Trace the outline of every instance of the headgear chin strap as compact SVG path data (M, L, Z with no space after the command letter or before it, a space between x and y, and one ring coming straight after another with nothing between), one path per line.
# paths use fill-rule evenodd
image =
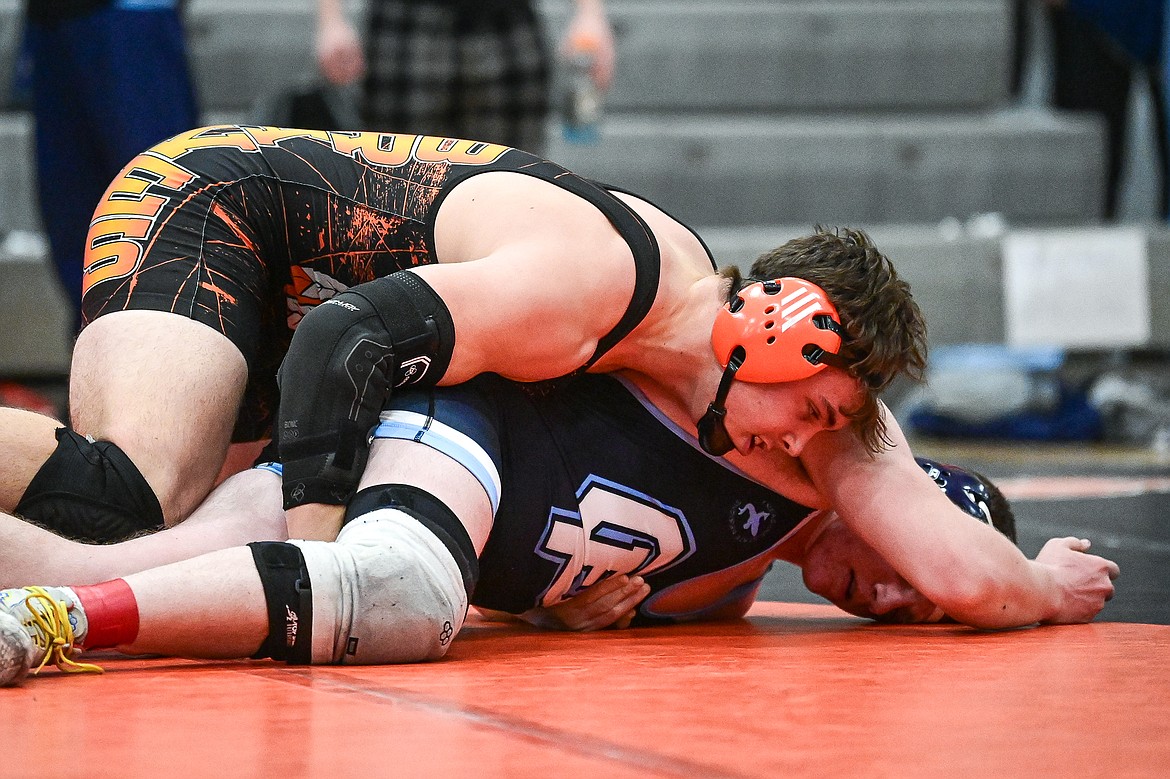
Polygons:
M725 401L734 377L742 362L745 349L738 346L733 352L722 375L715 399L709 405L705 413L698 422L697 426L699 443L703 450L714 456L721 456L731 450L734 445L724 425L723 420L726 414Z
M780 383L808 378L830 365L846 369L849 362L838 353L845 336L837 310L820 287L803 279L787 277L773 280L755 280L737 292L736 297L717 312L711 339L714 352L724 370L716 396L698 423L699 443L705 452L720 457L732 450L733 443L724 425L725 401L733 379L757 383Z

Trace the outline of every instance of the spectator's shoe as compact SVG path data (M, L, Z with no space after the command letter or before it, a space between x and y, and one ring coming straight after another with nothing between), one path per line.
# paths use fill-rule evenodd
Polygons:
M88 626L84 612L69 589L63 588L27 587L0 591L0 687L16 684L31 671L34 675L50 663L67 672L102 672L97 665L76 662L73 658L81 651L78 645L85 636Z

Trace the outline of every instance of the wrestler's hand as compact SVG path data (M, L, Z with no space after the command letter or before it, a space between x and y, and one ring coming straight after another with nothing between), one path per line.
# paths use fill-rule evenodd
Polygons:
M598 582L577 595L551 608L566 629L582 631L611 627L621 629L629 627L638 604L648 596L651 588L641 577L620 574Z
M611 627L621 629L629 627L637 606L650 592L650 587L641 577L622 574L612 576L589 587L580 593L552 607L533 609L521 615L524 620L541 627L563 630L588 631Z
M1049 567L1060 589L1060 600L1056 613L1044 622L1052 624L1064 624L1090 622L1102 609L1106 601L1112 598L1114 593L1113 581L1119 574L1119 566L1114 562L1099 556L1087 553L1091 543L1086 539L1067 537L1051 539L1046 543L1036 558L1036 562Z

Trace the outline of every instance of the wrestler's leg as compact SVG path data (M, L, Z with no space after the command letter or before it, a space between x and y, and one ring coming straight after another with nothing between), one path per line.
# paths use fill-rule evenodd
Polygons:
M166 524L171 526L192 512L213 487L223 465L247 379L245 358L229 339L217 331L184 316L149 310L118 311L98 318L81 331L74 350L71 372L70 403L73 428L77 433L116 444L138 468L159 500Z
M352 518L335 542L305 541L226 549L90 586L46 591L31 587L0 592L0 610L17 618L50 600L71 612L77 628L76 645L86 648L117 647L125 652L224 658L257 655L299 662L328 663L416 662L442 656L462 625L474 579L466 557L480 553L492 528L492 505L484 484L458 461L420 442L394 439L376 441L362 486L397 485L389 494L404 498L401 509L377 496L368 511ZM0 653L8 659L1 684L18 679L18 622L1 621ZM52 633L68 643L75 639L63 620L54 617ZM45 654L23 639L28 653L23 668L36 665ZM163 538L179 531L174 529L150 538ZM461 525L467 537L459 539Z
M283 629L283 625L272 626L266 593L252 548L237 547L146 570L88 588L76 588L90 635L81 641L85 647L106 646L112 625L118 628L131 616L136 629L115 644L123 651L199 657L248 657L256 652L272 630ZM400 655L401 637L394 621L395 609L384 604L417 597L430 609L459 580L459 570L446 549L424 525L402 514L389 522L405 522L404 529L390 528L390 548L376 545L383 531L368 523L384 521L368 515L353 522L338 541L272 545L291 552L311 574L311 612L304 615L303 634L318 633L306 658L318 663L342 661L333 648L360 634L363 652L357 662L379 662L427 659L422 655ZM477 479L452 459L424 445L402 440L375 441L364 483L368 487L388 478L427 490L453 510L465 524L477 552L481 551L491 527L491 503ZM242 475L269 476L273 502L279 501L279 478L259 469ZM182 526L140 540L146 542L175 535ZM440 593L423 592L428 576L434 576ZM411 631L419 620L410 608L399 610L411 620ZM428 634L410 642L409 650L433 637ZM447 621L462 624L463 613L447 615ZM387 591L397 596L386 601L377 597ZM459 630L454 624L446 642Z
M297 646L286 651L272 642L287 609L272 603L297 604L286 573L283 587L271 586L281 578L262 573L268 597L271 634L264 647L265 654L298 662L361 664L417 662L442 658L461 630L479 573L478 560L492 528L494 512L488 486L462 460L416 440L379 438L373 442L370 459L356 494L346 510L346 523L334 543L294 542L301 553L301 573L311 584L311 594L300 593L301 614L311 601L312 646ZM477 442L467 439L467 447L480 453L479 461L494 469Z
M55 431L64 424L54 418L21 409L0 408L0 512L12 513L23 495L33 477L56 448Z
M264 589L249 547L236 547L91 586L67 587L28 587L0 590L0 687L18 683L32 670L52 663L65 670L101 670L76 659L79 650L115 647L132 654L152 653L208 658L244 658L256 653L269 634L270 617Z
M372 444L370 460L359 485L359 490L382 484L407 484L426 491L441 500L458 518L468 533L477 556L482 552L492 528L494 512L487 492L473 474L449 456L425 444L408 440L379 438Z
M102 582L229 547L240 546L255 541L282 541L287 538L282 501L280 476L269 471L252 469L235 475L216 488L207 499L187 520L164 532L145 535L115 544L84 544L66 539L9 515L0 514L0 589L21 586L34 582L62 585L82 585Z
M266 596L251 549L226 550L124 577L138 605L139 629L134 641L119 647L122 651L203 657L245 657L254 654L271 631ZM398 579L376 561L376 551L361 543L349 544L344 537L336 542L300 542L310 571L312 588L314 647L345 645L349 628L361 633L363 649L382 640L393 645L397 630L384 604L375 614L362 596L378 601L383 578ZM454 460L422 444L398 440L378 440L374 445L362 487L389 482L409 484L429 491L450 507L463 520L477 552L482 550L491 527L491 504L478 480ZM328 650L312 651L313 663L340 661ZM405 574L401 556L413 551L410 537L405 539L395 564ZM374 654L363 662L384 662L397 660ZM372 622L381 629L372 634L360 632ZM436 540L433 552L448 554Z
M255 654L270 631L264 590L251 552L247 547L236 547L207 554L190 560L124 577L137 604L139 627L134 640L117 648L132 654L155 654L207 658L246 658Z
M346 510L346 524L333 542L296 540L283 544L253 544L254 558L263 582L271 629L260 654L296 662L361 664L415 662L442 657L461 628L478 574L477 558L486 543L493 522L493 505L481 476L498 485L498 474L494 479L427 444L410 439L377 438L371 448L371 455L355 496ZM496 470L477 443L467 439L465 448L474 452L476 461ZM298 537L290 522L290 537Z
M129 654L159 654L192 657L247 657L255 654L271 631L268 602L252 549L240 546L126 576L123 581L135 610L136 634L116 646ZM401 564L405 556L414 552L413 538L400 537L406 547L393 561L393 573L379 560L379 549L361 541L350 546L344 534L337 542L304 542L281 545L290 550L303 549L311 571L312 630L323 633L313 640L312 662L339 662L330 648L347 643L349 629L357 630L363 646L375 652L398 639L390 608L371 609L365 597L377 601L380 594L412 566ZM411 484L431 492L462 518L477 552L483 548L491 528L491 505L479 482L458 463L420 443L394 440L374 442L364 485L378 483L379 478ZM105 634L109 622L124 621L126 604L116 606L122 613L106 613L93 593L103 589L117 593L118 582L107 582L89 590L78 588L91 634ZM460 578L453 560L446 560L446 578ZM384 655L373 654L358 662L389 662ZM437 539L427 552L447 554ZM428 532L418 523L409 522L422 537ZM434 560L424 561L422 575L433 568ZM373 534L358 528L355 534L369 537ZM83 640L83 646L95 647L94 639ZM179 529L157 534L165 537ZM371 625L382 629L370 634ZM307 636L309 626L299 626ZM111 646L98 640L97 646Z

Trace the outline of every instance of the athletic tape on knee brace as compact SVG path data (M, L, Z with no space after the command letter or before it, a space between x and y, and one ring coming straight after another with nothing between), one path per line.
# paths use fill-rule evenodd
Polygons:
M293 541L303 552L314 583L314 662L365 664L420 662L442 658L461 629L468 611L468 596L461 571L447 546L425 525L401 508L381 508L347 523L334 542Z
M357 286L317 306L300 322L280 370L281 398L277 438L284 471L285 508L316 502L342 505L353 495L368 457L368 436L394 387L406 385L433 386L445 373L453 351L455 335L452 320L444 303L422 279L406 271Z
M383 508L397 509L416 519L438 537L451 554L459 568L468 597L472 596L479 574L478 562L473 543L464 525L450 508L432 494L413 485L399 484L387 484L366 488L356 494L347 507L343 525L361 516Z
M16 509L16 513L62 536L89 543L109 543L124 540L163 527L163 516L160 504L152 489L133 462L116 444L106 441L93 441L65 428L56 430L57 447L30 482Z
M312 657L312 627L313 615L311 582L303 554L297 546L282 542L252 542L249 546L263 585L268 615L269 633L253 659L272 658L294 664L310 664Z

